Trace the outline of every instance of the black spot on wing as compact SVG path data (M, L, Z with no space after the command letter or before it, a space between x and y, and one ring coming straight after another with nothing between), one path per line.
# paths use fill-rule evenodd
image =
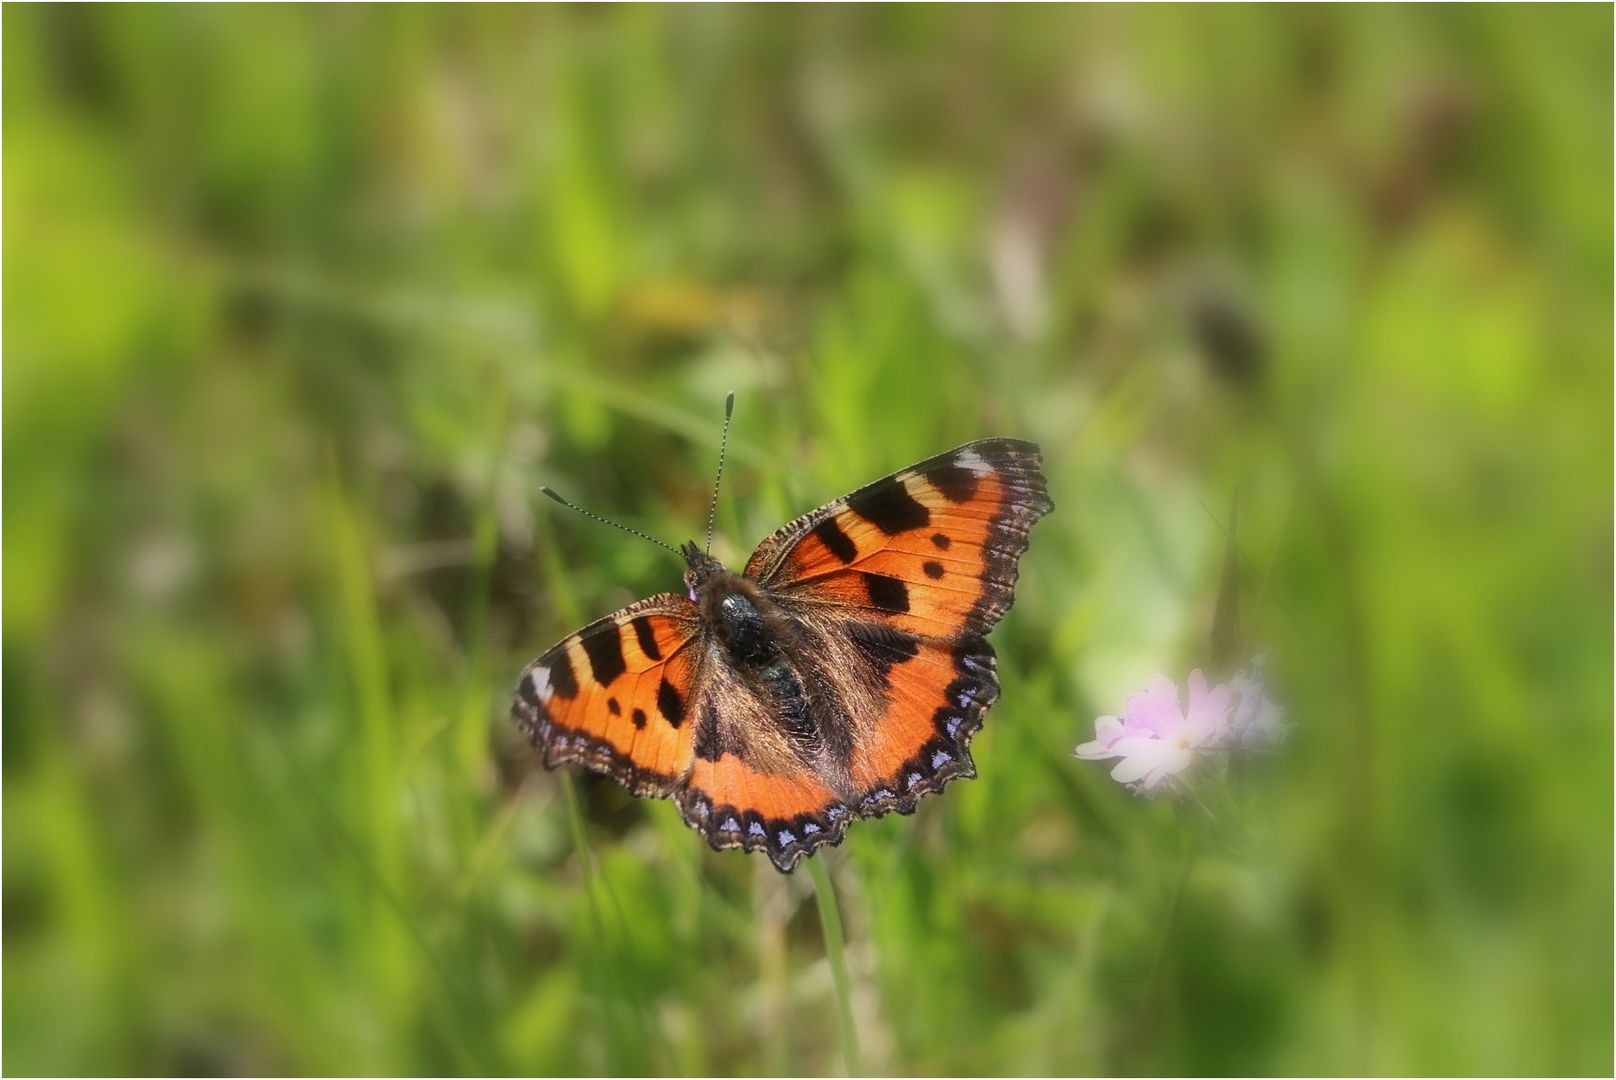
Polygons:
M608 711L614 716L621 716L621 707L616 697L610 697L607 703Z
M630 620L632 625L640 648L647 658L654 661L662 660L662 656L649 618L642 615Z
M632 709L631 719L636 729L643 729L646 725L647 721L647 717L645 713L641 708L636 707Z
M898 614L909 612L910 607L907 585L900 579L876 573L866 572L863 576L870 601L878 608L889 613Z
M625 672L626 668L618 626L610 624L595 632L581 637L580 643L589 661L592 675L596 683L602 686L608 685Z
M657 708L670 726L676 729L682 724L685 714L684 701L678 690L664 677L660 683L657 694Z
M939 579L944 575L944 568L941 563L934 561L926 561L923 565L923 570L926 575L934 580Z
M915 637L897 629L876 623L850 623L847 628L848 637L869 662L872 668L883 683L888 681L892 668L915 657L919 651L919 642Z
M579 689L568 652L564 648L557 650L555 659L551 663L549 677L550 686L556 696L563 699L572 699L577 696Z
M839 526L832 516L818 525L812 532L836 558L845 564L852 562L857 555L857 548L854 543Z
M849 507L888 536L923 527L930 522L929 510L910 495L903 483L894 478L888 478L854 494L848 501Z
M974 497L978 484L978 475L971 470L957 465L947 465L927 473L926 478L951 502L958 504L968 502Z
M938 532L933 535L931 539L934 546L941 550L948 550L951 545L951 539L944 533Z

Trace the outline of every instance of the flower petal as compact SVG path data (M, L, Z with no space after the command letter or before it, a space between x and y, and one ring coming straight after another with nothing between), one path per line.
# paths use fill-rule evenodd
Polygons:
M1153 766L1142 777L1138 785L1139 790L1146 794L1152 794L1166 786L1173 777L1183 772L1193 764L1194 756L1192 751L1172 743L1162 743L1165 749L1155 758Z
M1076 745L1073 756L1087 760L1094 760L1105 759L1117 756L1106 740L1093 740Z
M1188 677L1189 697L1186 718L1192 720L1199 716L1214 725L1221 725L1227 722L1228 715L1235 698L1235 692L1230 685L1221 684L1210 688L1201 670L1197 669Z
M1164 675L1158 674L1151 678L1145 691L1129 696L1124 702L1124 719L1128 729L1147 731L1158 736L1164 736L1178 726L1182 719L1178 692L1174 683Z
M1121 783L1131 783L1140 780L1159 768L1161 763L1174 749L1163 740L1147 738L1130 737L1121 740L1114 745L1113 752L1122 759L1111 773L1112 778Z
M1074 752L1075 756L1091 760L1115 756L1110 751L1110 747L1127 733L1122 721L1116 716L1106 715L1095 718L1095 739L1078 745Z
M1194 747L1228 741L1231 736L1232 709L1235 699L1234 691L1227 684L1209 687L1203 672L1198 669L1190 673L1187 680L1189 704L1185 712L1184 719L1176 734Z
M1189 700L1192 707L1199 700L1207 696L1208 684L1202 669L1197 668L1191 671L1188 676L1186 682Z
M1195 755L1192 749L1169 744L1169 749L1159 760L1159 769L1163 777L1175 775L1186 770L1193 764Z

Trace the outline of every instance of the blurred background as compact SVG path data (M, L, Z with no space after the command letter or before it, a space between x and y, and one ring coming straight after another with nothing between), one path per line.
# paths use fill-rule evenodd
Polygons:
M989 433L1040 440L1058 510L1035 530L1016 608L995 635L1006 690L975 748L980 774L910 816L859 824L826 859L840 899L863 1069L888 1073L1607 1073L1612 1069L1612 13L1608 7L988 8L6 7L4 14L4 1070L9 1073L844 1073L830 975L809 876L707 849L668 803L634 802L608 783L544 773L506 716L521 665L586 620L680 581L677 560L541 500L540 483L675 542L701 533L726 389L739 395L716 552L734 564L782 521L901 465ZM1240 817L1135 798L1070 750L1152 674L1204 666L1235 505L1241 634L1295 725L1285 750L1240 784Z

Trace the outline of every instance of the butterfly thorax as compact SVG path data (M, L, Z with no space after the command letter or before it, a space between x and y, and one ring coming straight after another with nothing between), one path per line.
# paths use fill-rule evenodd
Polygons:
M752 579L732 573L690 541L680 549L689 566L684 576L690 598L698 604L702 619L732 661L744 668L765 669L779 662L783 636L789 633L779 612L760 587Z
M741 668L757 670L767 669L780 662L783 640L789 633L779 613L760 588L750 579L721 570L707 577L696 593L702 619L730 659Z

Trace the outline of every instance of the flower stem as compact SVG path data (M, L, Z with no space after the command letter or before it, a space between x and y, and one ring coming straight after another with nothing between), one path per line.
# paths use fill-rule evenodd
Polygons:
M1159 993L1174 932L1181 908L1184 894L1196 856L1196 848L1192 841L1182 841L1180 859L1161 924L1161 931L1149 973L1145 998L1145 1007L1141 1015L1152 1015L1160 1012L1156 999Z
M1162 991L1170 950L1186 889L1196 856L1196 846L1190 839L1182 837L1178 864L1160 921L1161 927L1153 953L1144 988L1132 1020L1124 1025L1117 1046L1118 1059L1121 1064L1109 1071L1134 1074L1152 1072L1141 1059L1146 1052L1150 1025L1160 1025L1166 1013L1166 1006L1157 1000Z
M853 1078L862 1075L857 1033L854 1022L843 950L843 931L837 898L822 859L809 858L807 862L815 890L818 909L837 1002L841 1050L847 1074Z

